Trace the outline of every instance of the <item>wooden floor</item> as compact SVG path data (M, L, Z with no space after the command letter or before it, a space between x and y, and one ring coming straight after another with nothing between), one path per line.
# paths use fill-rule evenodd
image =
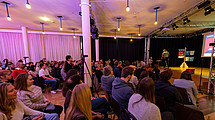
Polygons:
M210 120L215 120L215 98L214 96L200 93L198 94L199 110L203 112L205 116L205 120L209 119L208 118L209 116ZM64 102L65 98L62 96L62 92L57 92L57 94L45 93L44 94L48 100L49 99L52 103L59 105L64 106ZM178 67L170 67L173 71L173 75L170 81L172 84L175 78L176 79L180 78L180 75L183 70L182 70ZM195 70L195 74L191 76L193 80L197 86L198 89L200 81L199 83L200 78L201 68L194 68ZM204 88L203 83L207 86L205 83L207 83L208 79L206 78L202 78L201 87L202 88L206 90L208 88ZM206 75L208 74L209 76L209 68L203 68L203 75L207 76ZM61 115L61 120L64 120L64 110ZM101 92L98 93L103 97L105 96L101 94L103 93ZM190 67L189 69L191 69Z

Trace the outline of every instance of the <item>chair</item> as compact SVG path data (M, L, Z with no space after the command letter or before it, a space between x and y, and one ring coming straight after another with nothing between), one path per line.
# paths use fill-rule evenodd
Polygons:
M165 100L163 97L159 96L155 96L156 103L155 103L158 107L159 108L161 113L165 112L166 111L167 111Z
M111 105L112 104L111 95L109 91L103 90L104 92L105 97L106 97L109 104Z
M120 110L120 114L119 115L118 120L137 120L134 115L129 112L129 111L122 106Z
M197 110L184 106L184 105L177 102L175 104L175 120L204 120L204 115L201 111Z
M181 95L183 99L183 104L192 105L192 104L189 100L189 99L186 89L178 87L175 87Z
M111 107L114 113L114 115L113 120L114 120L116 114L118 117L120 112L120 107L118 102L111 96L111 99L112 103Z

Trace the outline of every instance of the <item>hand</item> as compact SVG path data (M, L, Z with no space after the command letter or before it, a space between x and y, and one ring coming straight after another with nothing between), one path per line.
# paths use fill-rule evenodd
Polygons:
M52 102L49 101L46 101L45 104L48 105Z
M57 79L52 77L53 80L55 80Z
M43 113L40 114L36 117L31 120L39 120L43 119L45 114Z
M97 114L96 113L95 118L100 119L104 119L104 115L101 115Z

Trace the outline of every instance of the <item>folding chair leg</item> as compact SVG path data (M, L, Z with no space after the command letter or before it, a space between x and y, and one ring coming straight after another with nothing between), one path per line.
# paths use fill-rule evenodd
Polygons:
M113 120L115 120L115 115L114 113Z

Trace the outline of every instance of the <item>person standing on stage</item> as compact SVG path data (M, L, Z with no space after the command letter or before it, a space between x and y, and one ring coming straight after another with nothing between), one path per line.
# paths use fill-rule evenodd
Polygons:
M170 55L168 51L165 49L164 49L162 54L162 58L164 61L164 67L169 67L169 55Z

